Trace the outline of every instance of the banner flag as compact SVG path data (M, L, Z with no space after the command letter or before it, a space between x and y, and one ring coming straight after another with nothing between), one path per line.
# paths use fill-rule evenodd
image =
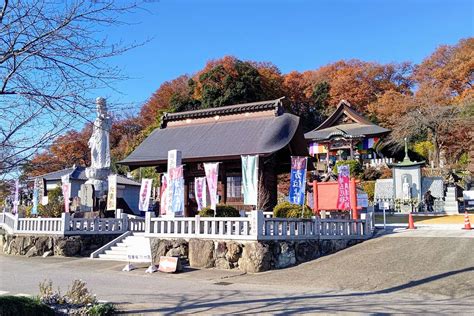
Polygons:
M258 155L246 155L248 156L241 155L242 165L242 191L244 198L244 205L253 205L257 206L258 200L258 167L259 159Z
M14 196L13 205L12 214L16 214L18 213L19 199L19 179L15 180L15 187Z
M116 210L117 206L117 175L109 175L108 178L108 185L107 206L107 210Z
M152 179L143 178L142 181L140 189L139 204L139 210L142 211L147 212L149 207L149 202L151 194L152 184Z
M305 201L306 177L307 157L297 156L293 156L295 157L291 157L291 176L289 194L289 202L294 204L303 205Z
M179 214L184 212L184 187L183 166L181 165L174 168L170 168L168 172L169 176L169 187L171 194L171 212L176 213L174 214Z
M64 211L65 213L69 213L69 201L71 193L71 184L69 180L69 174L68 174L61 177L62 185L62 191L64 202Z
M195 180L195 196L198 208L198 212L207 206L206 199L207 194L206 179L205 177L196 177Z
M318 142L311 142L309 145L309 154L311 155L327 153L328 152L327 147L326 145L317 143Z
M36 178L34 182L33 195L33 202L32 200L33 205L31 210L31 214L33 215L37 215L38 213L39 195L39 191L38 182Z
M351 205L350 204L350 191L349 187L350 175L350 170L348 165L341 165L337 167L338 175L338 195L337 208L340 210L349 210Z
M166 215L168 208L168 189L168 177L167 173L163 173L161 181L162 186L161 184L160 203L160 215Z
M218 172L219 164L218 162L216 163L204 163L204 167L210 196L210 199L211 209L216 210L217 202L218 198L217 197L217 192Z

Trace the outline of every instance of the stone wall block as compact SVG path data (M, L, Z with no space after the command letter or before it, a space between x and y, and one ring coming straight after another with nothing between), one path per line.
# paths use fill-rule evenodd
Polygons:
M228 242L226 246L227 247L227 251L225 255L226 259L231 263L237 263L239 259L241 256L242 250L242 246L236 242Z
M244 245L242 252L242 257L238 260L239 269L245 272L255 273L270 270L271 266L272 258L272 253L269 244L258 242L252 242Z
M214 267L215 259L215 255L214 242L211 240L193 239L189 239L189 262L191 267L202 268L207 268Z

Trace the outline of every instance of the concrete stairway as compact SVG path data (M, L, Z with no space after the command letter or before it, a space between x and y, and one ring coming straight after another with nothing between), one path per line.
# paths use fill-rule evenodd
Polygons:
M458 214L459 212L458 202L456 196L456 188L454 187L448 187L447 189L444 206L444 211L448 214Z
M108 244L104 247L98 253L94 253L94 256L90 256L96 258L103 260L123 261L128 262L128 261L139 262L149 262L148 258L140 260L139 258L131 260L130 261L128 255L133 254L141 254L149 248L149 239L144 236L144 233L137 233L135 232L133 233L118 239L114 240L114 242Z

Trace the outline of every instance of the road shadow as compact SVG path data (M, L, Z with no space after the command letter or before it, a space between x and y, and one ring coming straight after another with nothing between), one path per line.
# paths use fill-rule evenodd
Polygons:
M376 315L380 315L396 313L436 313L445 314L451 313L455 310L464 311L471 310L470 302L474 296L474 293L460 300L453 300L449 298L435 298L428 296L414 299L410 296L404 299L386 295L397 293L404 290L455 275L474 271L474 267L451 271L412 281L397 286L375 291L336 294L332 292L325 294L284 295L270 298L244 298L245 292L225 289L216 296L208 293L191 297L177 294L161 295L157 300L167 303L168 307L154 308L139 308L133 309L133 305L122 314L138 314L157 313L165 315L173 315L177 313L194 313L213 314L217 313L248 314L268 313L278 315L287 315L305 313L316 313L355 312Z

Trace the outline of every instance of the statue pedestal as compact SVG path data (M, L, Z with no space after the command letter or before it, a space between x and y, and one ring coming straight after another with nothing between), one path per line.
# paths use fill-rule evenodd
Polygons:
M108 177L110 173L110 168L103 168L99 169L95 168L86 168L85 172L87 179L86 184L91 184L95 187L94 188L96 195L96 197L100 197L105 194L105 193L108 189Z

